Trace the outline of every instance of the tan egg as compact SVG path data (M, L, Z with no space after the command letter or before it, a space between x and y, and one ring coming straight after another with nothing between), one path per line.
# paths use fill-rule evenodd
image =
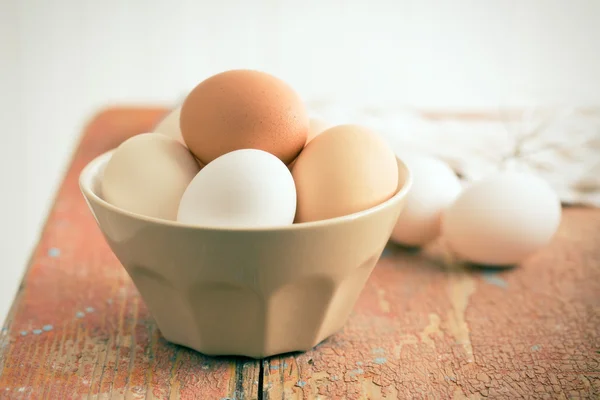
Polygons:
M309 132L307 137L306 144L307 144L311 141L318 135L327 129L331 127L331 125L325 121L321 119L317 118L311 118L309 121Z
M319 135L306 146L295 162L292 172L297 192L297 205L296 222L305 222L321 220L342 216L365 210L377 205L391 198L396 191L398 182L398 169L395 154L385 141L378 135L363 127L356 125L340 125L329 129Z
M127 211L146 216L169 220L176 220L179 203L182 196L189 184L199 171L200 167L189 150L179 142L163 135L154 133L148 133L134 136L122 143L114 152L105 168L102 180L102 195L105 200L115 206Z
M306 109L301 99L295 91L283 81L267 73L249 70L231 70L213 76L203 81L192 90L183 103L180 118L180 126L185 143L200 161L205 164L226 153L241 149L258 149L271 153L287 164L295 159L305 144L309 128L309 122Z
M477 264L497 266L506 266L518 264L548 244L554 236L560 224L562 211L560 199L548 183L535 175L516 172L498 172L475 182L463 191L460 196L442 213L442 234L449 246L459 259Z
M166 115L155 127L152 132L163 134L184 144L183 138L181 134L180 125L180 117L181 107L177 107Z

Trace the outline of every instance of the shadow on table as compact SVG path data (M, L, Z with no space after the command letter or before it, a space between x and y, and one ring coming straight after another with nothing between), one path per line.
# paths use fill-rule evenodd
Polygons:
M386 246L382 254L381 259L387 259L392 261L397 268L418 268L432 273L455 274L462 274L466 273L479 274L501 274L508 273L514 270L516 266L500 266L484 265L459 261L451 254L449 250L438 241L426 247L412 247L404 246L389 242Z

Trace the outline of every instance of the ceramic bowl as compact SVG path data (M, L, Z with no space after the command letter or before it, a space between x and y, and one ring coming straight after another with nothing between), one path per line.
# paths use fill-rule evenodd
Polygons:
M260 358L288 352L308 350L343 327L359 295L382 252L401 211L411 182L410 174L404 163L398 160L399 186L395 195L386 202L365 211L332 219L272 228L240 229L206 228L141 216L115 207L103 200L99 189L104 166L112 154L108 152L98 157L87 165L80 175L80 188L99 227L111 248L135 284L165 339L209 355L237 355Z

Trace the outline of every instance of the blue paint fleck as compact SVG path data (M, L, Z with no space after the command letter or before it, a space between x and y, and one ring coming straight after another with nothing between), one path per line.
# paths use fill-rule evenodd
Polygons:
M362 363L364 362L358 361L357 360L356 365L360 366L364 364Z
M284 369L289 367L288 363L286 362L284 362L283 367Z
M277 365L271 365L270 368L272 370L278 370L279 368L279 366Z
M82 318L86 315L83 312L79 311L75 314L76 318Z
M32 333L36 335L38 335L42 333L42 330L40 329L36 329L32 330Z
M8 330L8 328L7 327L3 327L2 330L2 332L7 332Z
M46 324L48 325L44 325L42 329L45 331L51 331L53 328L54 327L50 324Z
M359 374L363 374L364 372L364 370L360 368L354 370L352 370L349 372L350 376L351 376Z
M541 350L542 346L537 344L531 347L531 351L535 351L536 352Z
M26 336L28 333L28 331L24 331L26 330L20 332L21 336Z
M382 348L374 348L373 350L372 348L372 353L375 354L381 354L385 353L385 350Z
M307 383L304 381L298 381L296 384L296 386L300 387L300 388L304 387Z
M482 272L482 276L484 280L485 281L490 284L504 289L507 288L508 284L507 283L504 279L499 276L497 271L489 270L487 270Z
M48 251L48 255L51 257L56 257L60 256L60 249L56 248L50 248Z
M110 304L114 303L113 302L113 300L111 299L107 299L107 303Z
M387 361L385 357L378 357L374 359L374 363L381 365L382 364L386 363L386 361Z
M95 311L96 310L92 307L88 307L84 310L88 313L91 313Z
M330 378L331 381L335 381L339 380L339 377L336 375L332 375Z
M392 255L392 253L391 251L387 246L383 251L381 255L381 258L384 258Z

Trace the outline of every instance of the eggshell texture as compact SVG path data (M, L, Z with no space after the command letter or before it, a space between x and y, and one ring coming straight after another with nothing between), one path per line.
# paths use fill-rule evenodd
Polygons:
M544 246L551 240L559 225L561 217L561 204L556 194L546 182L534 175L512 172L495 174L468 187L444 213L442 220L442 233L453 251L464 260L479 264L503 266L516 264Z
M240 149L260 149L273 154L287 164L295 159L305 144L309 128L309 122L306 109L301 99L292 88L280 79L263 72L248 70L232 70L215 75L203 81L191 91L183 103L180 118L180 124L184 140L190 149L202 163L207 164L218 157L229 152Z
M406 204L391 235L391 240L397 243L410 246L421 246L430 242L440 235L440 223L442 211L448 207L456 198L460 194L462 187L458 178L448 165L436 158L423 155L413 154L411 155L399 155L411 171L413 178L413 183L406 200Z
M317 118L310 118L309 123L309 130L306 142L307 145L311 141L318 135L324 131L331 127L331 125L325 121L321 119Z
M200 168L193 156L185 146L175 140L160 134L148 133L134 136L122 143L114 152L106 166L104 171L101 185L103 198L115 206L131 212L146 216L175 221L180 200L187 186L198 172Z
M181 107L177 107L166 115L156 126L153 130L153 132L162 134L167 136L178 141L183 144L185 144L181 133L179 120L180 118Z
M296 160L292 172L296 186L298 200L296 218L296 222L307 222L327 219L355 213L375 206L392 197L397 190L398 172L396 159L392 150L381 137L365 128L357 125L341 125L329 129L319 135L308 144Z
M291 173L283 162L271 154L261 150L245 149L228 153L207 164L190 183L181 200L177 219L182 222L199 226L241 228L288 225L293 223L296 207L296 191Z

